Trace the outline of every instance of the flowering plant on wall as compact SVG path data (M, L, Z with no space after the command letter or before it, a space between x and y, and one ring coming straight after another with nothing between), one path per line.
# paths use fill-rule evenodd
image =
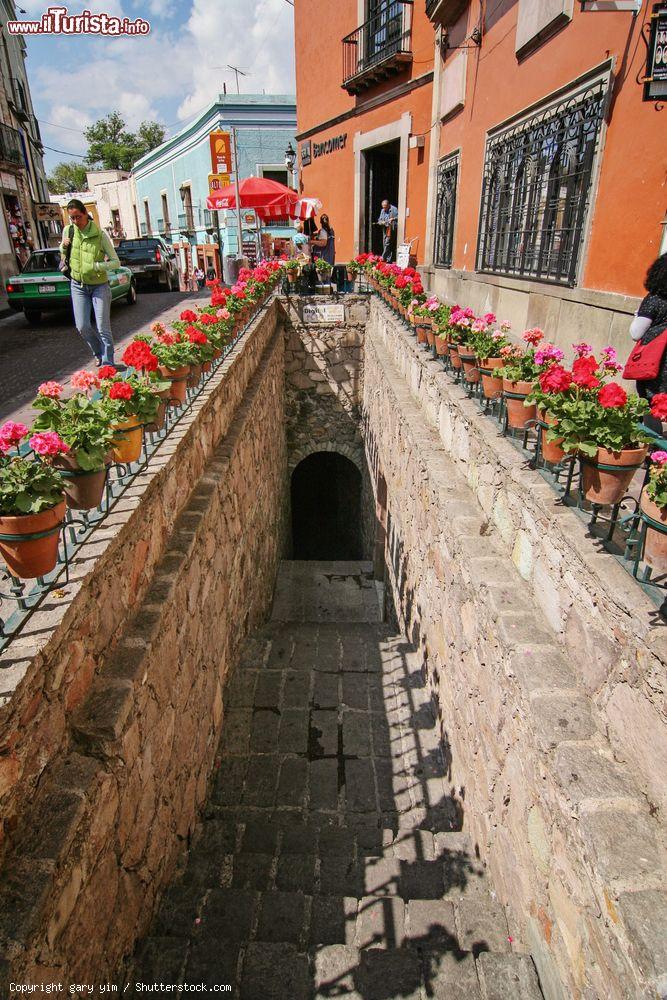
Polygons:
M537 327L524 332L522 339L527 345L527 349L513 357L508 357L508 363L498 370L498 374L508 381L517 382L534 382L542 371L551 363L543 357L539 359L542 363L538 363L537 350L538 346L544 337L544 333Z
M102 366L98 371L101 392L117 404L121 421L132 416L136 417L139 423L146 424L155 420L160 402L159 393L168 389L171 383L161 380L153 380L136 373L120 373L112 366Z
M70 383L76 393L64 400L61 393L54 393L54 383L42 383L32 405L40 413L33 425L35 431L53 432L68 446L67 450L80 470L91 471L102 469L114 434L113 424L119 422L121 409L118 402L99 392L99 378L88 371L78 371L71 376Z
M0 427L0 516L16 516L39 513L52 508L63 500L64 485L60 473L50 465L53 457L68 452L68 446L58 435L51 432L30 434L28 427L20 423L9 421ZM29 437L28 444L38 459L18 453L21 442Z

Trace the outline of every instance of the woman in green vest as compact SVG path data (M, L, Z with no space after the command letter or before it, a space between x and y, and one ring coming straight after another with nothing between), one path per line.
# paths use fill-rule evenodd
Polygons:
M109 284L108 270L121 266L116 251L107 233L99 228L89 215L84 204L79 199L71 199L67 206L71 225L64 230L61 253L64 258L69 247L69 267L71 275L71 293L75 323L80 336L88 345L96 360L97 366L114 364L114 347L110 323L111 292ZM94 314L96 331L91 324L91 310Z

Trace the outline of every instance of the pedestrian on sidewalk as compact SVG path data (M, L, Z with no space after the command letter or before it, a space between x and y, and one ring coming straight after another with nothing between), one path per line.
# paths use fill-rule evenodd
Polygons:
M64 231L60 247L61 257L61 269L69 269L71 294L75 324L79 334L89 347L98 367L102 365L114 365L114 346L110 322L111 292L109 284L109 271L119 267L120 263L116 251L108 234L99 228L89 215L84 204L79 199L71 199L67 206L70 224ZM95 330L91 322L94 314Z
M335 232L330 223L328 215L322 214L320 217L320 229L315 238L312 242L313 246L313 259L321 258L332 266L335 264Z
M633 340L640 342L643 347L660 337L663 337L662 356L657 376L650 379L645 379L636 383L638 394L650 401L655 394L667 392L667 253L663 253L649 268L645 281L645 287L648 294L644 297L630 326L630 334Z

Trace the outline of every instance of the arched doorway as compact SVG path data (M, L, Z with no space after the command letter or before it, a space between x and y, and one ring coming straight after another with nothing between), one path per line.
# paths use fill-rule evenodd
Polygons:
M311 560L358 560L363 557L361 535L361 474L352 461L337 452L316 452L301 461L291 475L292 546L294 559Z

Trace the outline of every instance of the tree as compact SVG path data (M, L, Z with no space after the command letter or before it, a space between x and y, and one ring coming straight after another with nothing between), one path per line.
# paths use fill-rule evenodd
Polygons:
M157 123L146 121L142 122L136 134L128 131L124 121L118 113L113 112L87 128L84 133L89 145L86 160L89 165L98 169L111 169L130 170L135 161L164 141L165 132L163 126Z
M87 186L86 169L83 164L63 161L56 165L47 180L49 191L54 194L66 194L86 190Z

